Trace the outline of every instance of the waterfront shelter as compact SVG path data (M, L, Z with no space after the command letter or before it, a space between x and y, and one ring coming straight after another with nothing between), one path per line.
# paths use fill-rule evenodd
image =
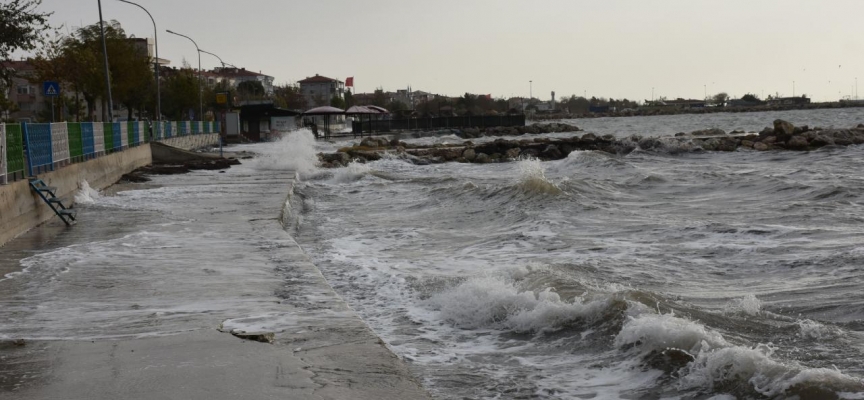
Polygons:
M274 132L276 123L284 125L297 125L296 118L301 114L299 111L284 109L276 107L272 102L255 104L245 104L240 107L240 116L241 130L246 138L253 141L257 141L268 140Z
M309 125L317 139L319 136L319 128L323 133L324 138L329 138L331 133L331 118L344 118L345 110L334 107L324 106L308 110L302 114L304 117L304 125ZM307 119L306 117L313 117Z

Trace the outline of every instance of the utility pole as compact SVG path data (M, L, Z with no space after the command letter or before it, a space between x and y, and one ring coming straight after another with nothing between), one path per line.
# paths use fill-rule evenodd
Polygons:
M154 67L157 91L156 120L159 122L158 129L162 129L161 122L161 93L160 89L161 85L160 78L159 55L158 48L158 32L155 20L146 8L136 3L125 0L117 0L125 3L137 6L146 12L150 18L154 29L154 40L155 52Z
M532 99L533 99L533 80L529 80L529 100Z
M199 107L200 115L198 116L199 120L203 120L204 116L203 109L203 82L201 76L201 51L196 42L188 36L177 33L167 29L167 32L172 34L186 38L190 40L195 46L197 51L198 57L198 70L199 92Z
M101 0L97 1L99 12L99 18L101 38L103 50L104 72L108 98L108 109L109 121L113 123L113 104L109 69L107 49L105 34L104 24L102 16Z

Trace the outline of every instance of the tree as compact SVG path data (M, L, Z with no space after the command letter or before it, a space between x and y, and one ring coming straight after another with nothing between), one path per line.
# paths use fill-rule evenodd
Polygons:
M347 108L352 106L355 105L354 102L353 95L350 91L346 91L344 94L344 100L346 109Z
M262 83L256 80L257 81L244 81L240 82L237 86L237 92L241 97L250 99L255 98L261 98L265 96L265 90Z
M748 102L759 102L761 101L758 96L748 93L741 97L741 100Z
M724 107L726 103L729 99L729 95L723 91L712 96L711 101L714 105L722 107L723 105Z
M333 96L330 101L330 106L342 109L345 109L346 101L341 98L337 96Z
M380 88L375 90L373 95L372 98L371 105L373 105L381 107L385 107L387 99L382 89L381 90Z
M173 120L189 120L189 110L193 110L197 108L199 99L199 82L195 73L191 68L185 68L183 69L175 70L167 69L163 70L165 76L162 89L163 95L162 111L165 116Z
M41 4L41 0L4 0L0 5L0 110L10 110L11 106L6 96L6 88L11 87L14 71L5 64L10 60L12 53L18 50L33 51L41 41L43 33L49 29L47 18L52 14L39 12L35 9Z
M304 109L307 105L305 97L301 93L299 86L285 84L280 86L278 85L274 87L274 102L278 107L297 110Z
M392 102L387 103L385 108L392 112L394 112L402 110L407 110L408 108L409 107L402 102L397 100L390 101Z

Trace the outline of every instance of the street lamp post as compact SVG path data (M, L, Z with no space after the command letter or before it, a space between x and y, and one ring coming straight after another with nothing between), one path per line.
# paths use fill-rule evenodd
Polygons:
M158 39L158 32L155 20L146 8L136 3L126 0L119 0L117 1L137 6L146 12L150 18L154 29L154 39L155 53L154 66L157 91L156 119L160 124L158 125L161 129L161 93L160 86L161 88L159 62Z
M533 80L529 80L529 100L532 99L533 99Z
M101 0L98 0L98 5L100 21L100 31L103 50L104 72L108 98L108 112L110 122L113 122L113 102L111 88L110 76L108 60L107 47L103 20L102 15Z
M213 53L203 50L199 50L200 53L203 53L211 55L215 57L219 60L222 65L223 69L225 66L229 66L236 69L237 67L229 63L224 62L219 56Z
M174 32L170 30L165 30L169 33L189 39L195 46L198 54L198 69L199 91L199 109L200 113L199 115L199 119L203 120L204 116L203 109L203 83L201 77L201 51L196 42L191 38L185 35Z

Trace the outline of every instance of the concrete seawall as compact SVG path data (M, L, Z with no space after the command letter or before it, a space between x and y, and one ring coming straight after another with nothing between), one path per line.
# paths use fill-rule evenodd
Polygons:
M0 397L7 399L145 399L164 398L203 399L330 399L335 400L430 399L404 361L398 358L339 296L285 228L297 218L291 209L300 206L292 197L296 174L290 171L259 170L250 161L220 173L197 171L184 175L156 176L150 184L159 188L143 191L123 204L127 206L81 207L79 224L65 232L59 248L75 252L85 259L63 272L63 278L52 282L56 302L27 289L45 282L39 274L25 273L5 283L6 298L0 297L0 318L11 322L0 326L0 335L22 340L25 345L1 344L7 366L0 381ZM37 259L44 253L54 253L57 248L21 248L4 262L19 265L22 258ZM242 339L232 328L273 335L267 341ZM28 305L12 319L12 303ZM110 313L111 323L98 322L105 311ZM156 199L166 207L146 209ZM108 245L119 240L136 246ZM110 219L119 229L104 229ZM139 245L142 238L157 241ZM51 307L29 307L50 303Z
M186 150L191 150L203 147L212 146L218 146L219 140L219 133L214 133L212 134L205 134L176 137L160 140L159 142L166 145Z
M143 145L84 162L66 166L38 176L47 184L57 188L56 195L62 199L67 206L72 202L75 194L80 188L80 182L86 180L93 189L103 189L113 184L125 174L152 162L150 144ZM0 246L21 234L56 216L47 204L31 189L27 179L0 186Z

